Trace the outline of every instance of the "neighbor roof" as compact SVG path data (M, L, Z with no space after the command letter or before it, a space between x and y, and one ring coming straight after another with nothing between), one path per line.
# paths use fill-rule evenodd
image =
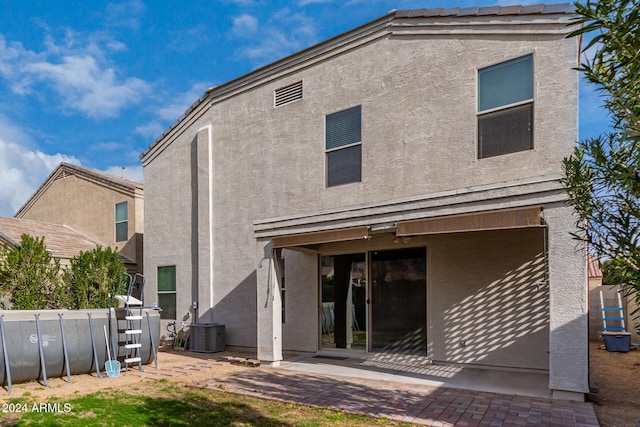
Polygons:
M15 216L20 217L23 212L37 200L40 196L54 181L60 177L75 175L79 176L97 183L101 185L124 191L128 193L134 193L138 190L143 191L144 187L142 183L108 174L104 172L64 162L62 162L49 176L27 201L23 205L17 212Z
M603 277L603 274L600 267L600 263L597 256L594 254L589 254L588 257L588 277L591 278Z
M72 258L80 253L92 250L100 244L87 236L65 225L52 224L23 219L4 217L0 217L0 240L14 246L20 243L22 234L26 234L37 238L44 237L44 244L53 257L57 258L68 259Z

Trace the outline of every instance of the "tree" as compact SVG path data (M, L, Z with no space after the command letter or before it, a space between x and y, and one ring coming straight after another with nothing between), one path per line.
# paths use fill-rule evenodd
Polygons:
M105 248L98 246L93 250L82 252L71 260L70 267L63 273L63 279L71 294L70 306L75 309L108 307L109 297L113 298L116 286L121 275L125 270L124 264L117 252L109 247Z
M627 294L635 296L636 302L640 303L640 118L640 44L638 37L640 33L640 5L638 0L608 0L592 1L588 0L585 4L575 3L578 23L583 26L569 36L593 35L593 39L585 46L584 51L595 49L593 58L582 63L579 69L590 83L595 85L603 96L604 104L610 115L612 122L610 131L596 138L580 141L573 154L563 162L564 174L563 183L578 217L578 232L575 237L587 243L590 250L596 253L600 259L610 259L603 268L609 283L621 285Z
M51 256L44 243L44 237L38 238L23 234L20 243L11 249L6 243L0 251L0 288L4 296L11 304L11 309L27 310L64 308L66 299L60 280L60 264L59 260Z

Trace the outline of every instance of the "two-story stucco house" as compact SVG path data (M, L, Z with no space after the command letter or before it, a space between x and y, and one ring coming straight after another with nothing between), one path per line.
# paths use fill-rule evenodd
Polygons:
M255 348L262 364L278 365L284 349L301 352L336 352L401 359L408 355L437 363L547 372L553 397L582 399L588 387L586 260L582 248L569 236L576 223L560 183L562 158L569 155L577 139L578 38L568 38L573 9L568 5L400 10L209 90L142 154L146 187L145 250L148 301L159 301L165 318L181 318L190 309L199 321L225 323L227 346Z
M91 169L67 163L61 163L18 211L14 217L53 224L65 225L85 234L103 246L117 249L130 273L143 273L143 232L144 191L143 184L124 178L115 176Z

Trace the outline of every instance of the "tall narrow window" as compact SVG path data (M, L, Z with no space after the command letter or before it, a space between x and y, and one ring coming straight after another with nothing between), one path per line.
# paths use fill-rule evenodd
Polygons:
M330 187L355 182L361 182L361 144L362 139L361 124L361 106L357 106L349 109L334 113L326 116L326 145L327 167L327 186Z
M122 202L115 205L115 230L116 242L128 241L128 202Z
M158 304L162 309L160 315L161 319L176 319L176 266L162 266L157 268L157 282Z
M528 55L478 70L478 157L483 158L532 149L533 145L533 55Z

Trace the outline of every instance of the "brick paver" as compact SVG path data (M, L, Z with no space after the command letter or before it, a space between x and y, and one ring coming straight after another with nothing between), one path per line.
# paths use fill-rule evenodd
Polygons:
M555 426L590 427L599 426L593 407L590 403L564 401L420 385L302 373L275 368L257 368L234 373L222 378L213 379L197 385L218 390L222 387L226 391L255 397L296 403L310 406L334 409L350 413L387 418L395 421L427 426L493 426L497 427L516 426Z

